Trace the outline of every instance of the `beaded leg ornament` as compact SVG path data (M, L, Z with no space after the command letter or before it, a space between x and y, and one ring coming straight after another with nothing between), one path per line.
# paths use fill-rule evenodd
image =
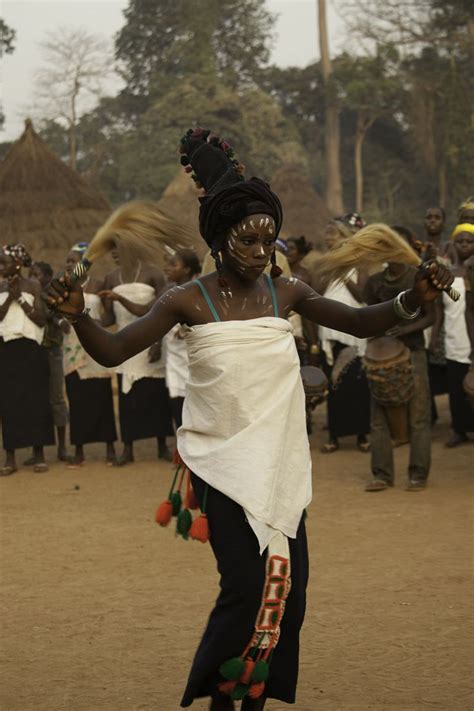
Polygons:
M225 680L217 685L220 691L236 701L248 696L253 699L259 698L264 692L270 669L271 657L280 637L280 626L291 585L289 548L288 539L283 533L277 533L269 544L267 556L265 581L262 600L252 637L241 655L228 660L219 667L219 672Z

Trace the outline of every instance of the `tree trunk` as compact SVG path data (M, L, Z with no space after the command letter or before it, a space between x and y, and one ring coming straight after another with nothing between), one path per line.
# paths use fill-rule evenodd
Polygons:
M363 198L364 184L362 160L362 147L365 136L365 131L361 117L358 115L354 147L354 160L355 182L355 208L357 212L362 213L363 209Z
M77 139L76 130L77 116L76 103L80 88L80 83L76 76L73 91L71 97L71 113L69 129L69 164L72 169L76 171L77 157Z
M326 169L326 201L329 211L336 216L343 213L342 185L340 167L340 143L339 114L336 101L329 96L327 91L325 119L325 147ZM320 43L321 64L324 82L327 88L332 71L329 50L325 0L318 0L319 39Z
M446 167L446 163L444 159L442 159L438 169L438 203L443 209L446 208L447 200L447 190Z

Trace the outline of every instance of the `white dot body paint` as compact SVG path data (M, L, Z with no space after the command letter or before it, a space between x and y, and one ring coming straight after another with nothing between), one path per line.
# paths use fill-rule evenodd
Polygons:
M251 220L250 218L249 223L252 229L255 229L255 224L252 218Z

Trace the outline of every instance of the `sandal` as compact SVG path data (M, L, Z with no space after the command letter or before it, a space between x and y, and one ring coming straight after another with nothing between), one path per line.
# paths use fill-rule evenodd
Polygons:
M0 469L0 476L9 476L13 474L18 471L17 467L9 465L5 466Z
M339 444L333 442L329 442L325 444L324 444L320 451L323 453L327 454L332 453L338 450L339 448Z
M48 465L44 462L39 462L41 463L36 463L33 468L34 473L44 473L49 471L49 469Z

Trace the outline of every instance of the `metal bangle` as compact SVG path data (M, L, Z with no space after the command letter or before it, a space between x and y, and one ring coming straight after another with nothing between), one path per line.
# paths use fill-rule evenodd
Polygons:
M397 316L402 319L407 320L412 320L418 317L420 313L420 307L417 308L415 312L409 311L403 303L403 295L406 294L406 290L398 294L395 298L393 304L394 310Z
M78 314L72 315L71 319L67 314L63 314L63 318L64 316L71 324L75 324L76 323L81 319L88 315L90 311L90 308L85 308L83 311Z

